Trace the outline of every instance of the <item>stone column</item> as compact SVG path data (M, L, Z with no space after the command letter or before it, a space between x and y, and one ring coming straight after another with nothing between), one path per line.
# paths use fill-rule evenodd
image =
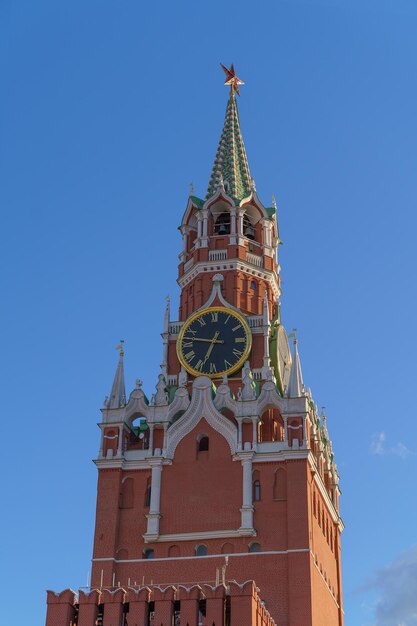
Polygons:
M258 438L258 421L259 421L257 416L252 417L253 432L253 436L252 449L256 451L257 450Z
M242 450L242 424L243 418L239 417L236 418L236 419L238 423L237 445L237 449L238 451Z
M238 454L241 460L243 471L243 504L241 510L241 531L253 530L253 514L252 491L252 461L254 453L251 449ZM251 444L245 444L245 447Z
M231 228L230 235L230 244L235 245L236 245L236 208L234 207L230 209Z
M203 218L201 212L197 212L197 239L195 245L196 249L201 247L202 245L203 222Z
M243 208L239 208L238 211L238 222L237 233L238 237L243 237L243 218L245 211L245 209Z
M153 456L154 436L154 424L149 424L149 431L150 429L149 438L149 449L152 456Z
M208 245L208 210L204 208L201 212L203 221L202 224L202 236L201 247L207 247Z
M162 453L164 457L166 453L167 435L168 423L163 423L164 434L163 437L163 448Z
M119 425L118 444L117 453L117 457L123 456L122 455L123 449L123 423Z
M145 538L151 541L157 538L159 534L160 506L161 483L162 467L162 458L156 458L154 457L148 461L152 469L151 484L151 492L150 507L148 515L146 516L148 521Z

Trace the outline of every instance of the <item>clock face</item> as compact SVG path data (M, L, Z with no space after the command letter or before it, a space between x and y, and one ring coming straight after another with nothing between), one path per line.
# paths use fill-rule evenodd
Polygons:
M245 319L237 313L225 307L211 307L194 314L186 321L181 329L177 342L177 353L180 361L187 371L196 376L204 375L214 378L233 373L242 367L249 354L251 346L251 332Z
M287 336L284 327L280 325L277 331L277 362L280 386L281 386L281 393L284 393L286 387L288 386L291 368L291 353L289 348Z

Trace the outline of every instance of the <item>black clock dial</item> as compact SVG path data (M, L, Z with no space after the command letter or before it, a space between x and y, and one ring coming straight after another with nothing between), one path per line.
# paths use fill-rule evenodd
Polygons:
M193 315L185 322L178 337L177 352L182 365L191 373L195 375L206 375L214 378L237 371L243 364L247 358L251 347L251 335L250 330L245 319L234 311L221 307L212 307Z

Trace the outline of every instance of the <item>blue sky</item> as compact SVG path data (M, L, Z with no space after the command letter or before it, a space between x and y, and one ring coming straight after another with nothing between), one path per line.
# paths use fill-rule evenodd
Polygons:
M3 540L1 582L9 604L1 609L5 625L43 624L45 613L45 589L84 586L90 565L95 505L96 471L91 459L98 453L100 406L110 388L118 355L114 349L120 338L126 339L125 368L129 390L140 376L149 396L156 383L162 351L160 336L166 293L177 309L176 265L181 243L177 230L192 180L197 196L205 193L228 99L219 63L234 64L245 83L239 105L242 130L250 165L260 197L267 204L274 193L279 207L284 324L297 327L304 379L319 406L325 405L342 487L344 596L347 626L413 626L417 625L416 384L416 288L417 4L410 0L307 0L180 2L93 1L3 0L0 5L0 55L2 91L0 102L1 315L2 479L3 507L0 529Z

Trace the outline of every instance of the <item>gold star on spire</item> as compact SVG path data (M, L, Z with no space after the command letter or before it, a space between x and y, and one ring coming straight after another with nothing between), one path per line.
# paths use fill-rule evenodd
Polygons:
M226 75L225 85L230 85L230 93L233 97L235 91L239 96L240 94L239 89L239 85L246 84L239 78L238 78L235 72L234 65L232 64L229 69L222 64L220 64Z

